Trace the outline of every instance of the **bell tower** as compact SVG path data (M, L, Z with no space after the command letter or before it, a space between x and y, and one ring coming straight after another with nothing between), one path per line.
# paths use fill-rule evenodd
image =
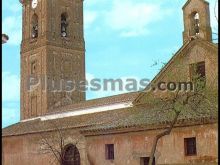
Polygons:
M44 115L51 112L55 112L63 106L76 103L85 100L85 93L83 90L79 90L76 86L76 82L85 81L85 47L83 29L83 0L20 0L23 9L22 14L22 29L21 58L21 118L22 120Z
M210 24L210 17L209 4L207 1L203 0L188 0L182 9L183 9L184 24L183 41L184 43L188 41L192 38L200 38L211 42L212 40L212 32Z

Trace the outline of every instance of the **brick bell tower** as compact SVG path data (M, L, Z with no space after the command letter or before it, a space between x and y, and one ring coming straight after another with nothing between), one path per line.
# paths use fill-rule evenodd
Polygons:
M212 42L212 32L210 24L210 15L209 4L207 1L203 0L188 0L185 4L182 9L183 9L184 24L183 41L184 43L188 41L193 38L199 38Z
M20 0L23 8L23 15L22 19L23 23L22 30L21 57L21 118L22 120L44 115L48 113L56 111L56 109L69 104L73 104L85 100L85 92L78 90L74 90L71 83L68 90L64 82L71 80L73 82L85 81L85 49L83 29L83 0ZM63 86L59 84L64 84L64 89Z

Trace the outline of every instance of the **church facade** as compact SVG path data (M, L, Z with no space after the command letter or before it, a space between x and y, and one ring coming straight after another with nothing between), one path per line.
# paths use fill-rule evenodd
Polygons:
M168 110L161 105L161 100L166 100L167 106L172 94L168 91L143 91L124 94L92 100L85 100L85 93L81 91L67 92L53 92L40 83L30 82L29 79L45 75L48 82L63 79L75 79L79 81L85 80L85 44L83 32L83 0L36 0L28 1L21 1L23 9L23 27L21 49L21 121L2 130L2 164L7 165L47 165L51 164L74 165L148 165L150 155L154 142L155 137L165 130L169 128L173 121L175 114L172 110ZM193 164L202 165L218 165L218 154L217 147L218 139L217 135L218 121L217 101L218 57L218 45L212 42L212 32L210 24L210 17L209 4L204 0L188 0L182 8L184 20L183 45L150 83L151 86L168 82L191 82L194 72L202 76L205 87L209 89L207 96L209 100L208 106L194 107L194 112L191 108L182 109L170 133L158 140L157 147L154 155L153 164L160 165L178 165L182 164L189 165ZM28 83L32 83L33 87L28 90ZM180 95L180 100L184 99L186 95Z

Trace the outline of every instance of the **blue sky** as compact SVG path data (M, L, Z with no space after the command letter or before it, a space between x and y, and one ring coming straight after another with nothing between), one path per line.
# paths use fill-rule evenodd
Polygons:
M186 1L184 0L96 0L84 0L84 28L86 47L86 73L87 79L96 78L135 78L139 79L144 78L152 79L158 72L163 62L167 62L172 56L182 45L183 18L182 13L182 7ZM21 13L22 9L19 0L3 0L3 32L9 35L10 39L8 43L3 45L3 72L2 76L3 82L3 98L2 117L3 115L2 126L4 127L18 122L20 118L20 46L22 29L21 18ZM97 98L122 93L118 91L94 92L87 92L87 99ZM210 4L211 20L213 31L217 31L217 23L214 17L214 6L215 0L207 0ZM156 61L160 64L153 67L151 67Z

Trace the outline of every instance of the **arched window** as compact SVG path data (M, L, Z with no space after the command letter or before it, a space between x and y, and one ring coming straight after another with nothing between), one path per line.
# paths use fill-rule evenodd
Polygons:
M200 23L199 14L198 12L193 12L192 15L192 19L191 17L192 21L192 29L193 35L198 35L199 33L199 29L200 31L199 26L200 26L199 23Z
M67 14L66 13L62 13L61 16L61 36L63 37L67 37L67 28L68 24L67 19Z
M38 36L38 17L35 13L32 17L31 28L31 37L33 38L37 38Z
M69 144L64 147L64 151L62 152L65 152L61 155L63 155L62 158L63 159L62 162L63 165L80 165L80 154L76 146L72 144Z

